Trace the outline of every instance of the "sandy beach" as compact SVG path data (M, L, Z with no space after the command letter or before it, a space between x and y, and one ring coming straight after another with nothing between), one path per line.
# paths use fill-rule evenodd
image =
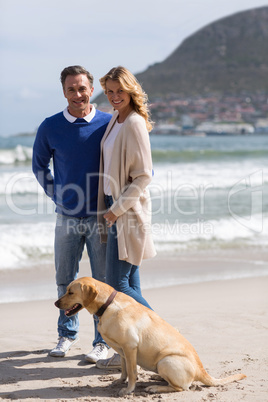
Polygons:
M57 341L56 325L58 310L54 307L53 300L44 300L25 302L0 304L2 327L0 350L1 377L0 384L0 398L5 401L16 399L22 401L111 401L115 400L160 401L254 401L263 402L268 400L268 343L267 339L268 317L268 276L261 277L214 281L157 288L144 290L144 295L157 313L181 332L195 347L207 371L214 377L223 377L233 373L243 372L248 377L240 382L218 387L207 387L200 385L197 390L178 393L151 395L144 392L147 385L156 381L151 373L140 369L135 393L123 398L117 397L120 386L113 386L113 381L119 378L120 373L100 370L85 362L84 355L90 351L93 338L92 318L84 309L80 314L80 341L73 347L65 358L52 358L48 354ZM13 276L16 290L19 283L26 286L31 276L33 285L39 281L45 281L52 276L51 270L41 270L32 275L31 271L22 270ZM2 277L5 287L12 282L12 275L5 273ZM151 261L146 264L153 267L155 262ZM166 266L173 264L167 260Z

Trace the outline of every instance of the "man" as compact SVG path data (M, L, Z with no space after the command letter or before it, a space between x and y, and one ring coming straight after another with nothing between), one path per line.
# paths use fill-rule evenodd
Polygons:
M80 66L71 66L64 69L61 74L61 81L64 95L69 105L64 111L45 119L38 129L33 149L33 171L38 181L46 193L56 204L57 219L55 233L55 257L56 281L59 298L64 294L69 283L76 278L79 270L79 264L85 244L90 260L92 275L96 280L105 281L105 269L106 245L100 243L96 212L97 208L98 178L100 151L100 142L111 118L110 114L100 112L89 102L93 92L93 77L87 70ZM77 342L78 338L79 322L77 316L67 318L61 310L58 321L58 332L59 338L57 346L50 352L50 356L61 357L65 356L71 346ZM94 363L98 360L107 357L108 347L97 331L97 322L95 318L95 338L93 342L93 350L85 357L90 363ZM50 167L51 157L53 161L54 174L52 174Z

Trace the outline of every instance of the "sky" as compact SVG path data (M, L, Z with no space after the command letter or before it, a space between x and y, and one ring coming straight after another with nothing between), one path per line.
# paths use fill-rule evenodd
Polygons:
M249 9L268 5L268 0L202 0L198 1L186 0L137 0L133 1L123 0L110 1L106 0L80 0L76 2L72 0L0 0L0 136L7 136L36 130L44 119L64 109L67 105L64 97L59 79L60 73L64 67L77 64L84 65L94 76L94 97L102 91L98 80L114 66L123 65L135 74L144 71L148 66L165 59L188 37L203 27L221 18Z

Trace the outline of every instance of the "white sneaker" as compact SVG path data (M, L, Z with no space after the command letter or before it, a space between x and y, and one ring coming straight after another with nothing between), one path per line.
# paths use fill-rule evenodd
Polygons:
M108 347L103 343L100 343L96 344L92 351L85 356L85 360L89 362L90 363L95 363L100 359L104 359L107 357L108 353Z
M115 353L111 358L106 359L102 359L96 362L96 367L100 369L117 370L121 370L121 358L119 354Z
M58 343L56 347L52 350L50 352L50 356L57 357L64 357L69 350L71 346L73 346L79 339L80 338L72 339L65 337L59 337Z

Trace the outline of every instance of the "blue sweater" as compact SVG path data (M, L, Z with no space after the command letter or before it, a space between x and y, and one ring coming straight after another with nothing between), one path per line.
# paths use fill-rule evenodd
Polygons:
M56 212L64 215L68 215L74 217L85 217L95 214L97 210L98 178L100 155L100 142L111 118L110 114L104 113L96 110L96 114L90 123L84 121L80 123L71 123L64 117L63 112L57 114L44 120L40 126L37 133L33 148L33 155L32 166L35 176L47 195L52 198L56 205ZM54 175L50 169L50 163L51 157L53 161Z

